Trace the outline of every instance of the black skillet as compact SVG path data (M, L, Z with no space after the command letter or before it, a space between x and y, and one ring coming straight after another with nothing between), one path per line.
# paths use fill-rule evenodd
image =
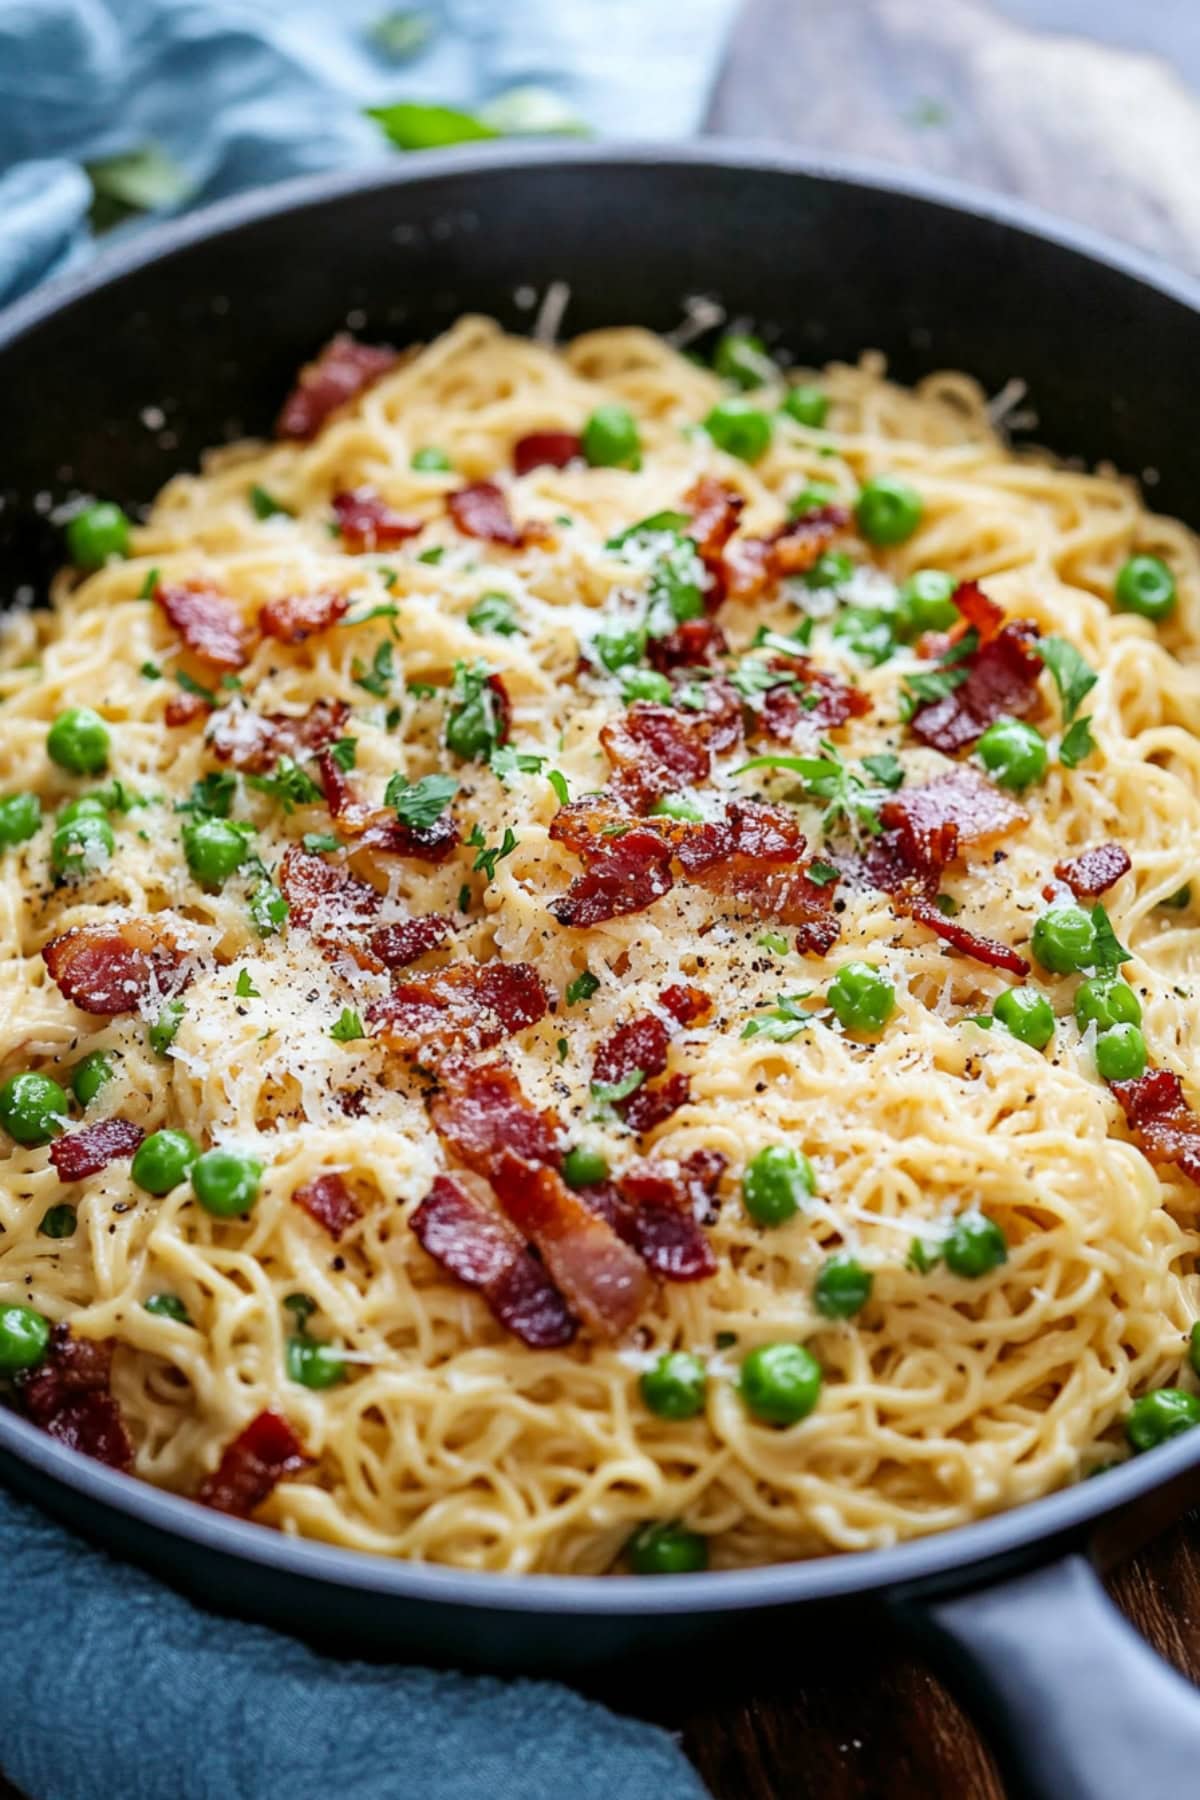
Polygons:
M151 234L86 278L48 288L0 318L0 383L6 426L0 535L0 596L42 584L57 555L48 507L78 489L136 505L214 442L267 427L296 367L343 322L399 343L428 336L469 308L527 329L532 295L557 278L571 284L566 331L634 321L665 331L678 324L685 296L711 294L807 362L881 348L902 379L947 366L972 371L994 392L1013 376L1027 381L1041 442L1145 476L1155 504L1200 524L1200 438L1195 413L1200 341L1200 289L1073 230L987 198L848 166L725 147L636 152L552 145L415 157L368 175L306 181L239 200ZM828 1622L873 1607L917 1633L989 1725L1012 1792L1039 1800L1181 1800L1200 1791L1200 1695L1155 1657L1110 1605L1095 1571L1200 1498L1200 1431L1083 1484L976 1525L896 1548L765 1569L653 1580L489 1577L347 1553L220 1517L75 1457L14 1416L0 1412L0 1468L8 1482L82 1530L219 1607L367 1649L484 1667L576 1674L716 1652L726 1669L775 1641L811 1640L819 1609Z

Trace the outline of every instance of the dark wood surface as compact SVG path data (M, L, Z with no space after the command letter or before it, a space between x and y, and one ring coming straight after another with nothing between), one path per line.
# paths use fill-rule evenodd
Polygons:
M714 132L779 139L934 171L1022 197L1200 271L1200 0L1165 0L1130 8L1123 0L747 0L711 108L707 127ZM786 1655L776 1655L777 1675L756 1685L753 1697L717 1690L692 1710L677 1704L658 1716L675 1730L717 1800L1000 1800L1001 1784L977 1733L942 1684L898 1640L865 1630L861 1644L843 1645L819 1677L820 1647L805 1643L802 1675ZM1117 1600L1154 1647L1200 1683L1200 1520L1185 1521L1114 1573ZM0 1800L22 1800L1 1775Z

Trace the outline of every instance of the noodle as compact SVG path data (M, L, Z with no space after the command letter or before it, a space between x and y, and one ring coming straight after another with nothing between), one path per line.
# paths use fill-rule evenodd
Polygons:
M768 532L806 481L829 483L845 499L884 470L909 478L925 501L916 535L871 557L889 583L927 566L980 582L1005 612L1070 640L1100 675L1087 703L1098 750L1073 771L1053 760L1004 856L949 879L979 930L1025 946L1056 861L1111 838L1130 851L1133 871L1106 898L1155 1063L1190 1078L1200 934L1192 913L1158 909L1194 875L1200 802L1200 546L1181 524L1147 513L1130 483L1007 450L973 381L946 373L903 391L873 357L817 376L832 405L824 431L784 425L753 467L730 459L694 428L725 390L713 374L640 329L594 332L558 352L469 317L381 379L307 444L240 445L166 486L124 560L55 583L52 609L15 615L0 658L0 792L34 789L50 808L80 789L46 760L46 728L63 707L87 702L111 725L110 774L152 803L116 816L117 854L83 883L51 884L47 825L0 861L0 1049L4 1074L31 1067L60 1079L89 1051L109 1051L119 1071L93 1110L247 1151L263 1164L262 1196L246 1220L213 1218L184 1183L159 1200L132 1182L128 1160L65 1190L43 1148L13 1146L0 1176L0 1302L30 1302L83 1338L115 1338L114 1389L145 1480L193 1495L235 1433L267 1406L286 1414L316 1467L279 1485L258 1516L282 1529L361 1549L488 1570L604 1573L640 1520L680 1519L709 1538L714 1567L887 1545L1037 1497L1113 1459L1130 1397L1175 1377L1200 1300L1195 1273L1200 1189L1136 1149L1060 980L1045 983L1060 1023L1047 1053L972 1023L1012 981L896 917L883 893L847 892L839 942L825 959L763 947L763 923L728 917L705 890L680 884L647 910L579 930L558 926L546 905L579 871L548 829L560 803L545 771L561 770L576 797L608 779L596 732L621 704L615 679L575 674L613 590L630 576L604 542L715 471L747 498L742 530ZM353 620L291 647L263 638L238 678L257 712L304 712L321 697L348 703L360 793L446 767L438 698L457 660L502 672L514 705L512 744L545 760L535 773L460 766L456 813L490 847L517 838L486 880L462 850L440 865L381 857L387 916L454 915L457 954L534 963L558 1009L500 1048L528 1096L621 1166L637 1148L615 1123L590 1119L594 1046L676 980L694 981L718 1003L673 1053L692 1078L690 1100L656 1131L655 1156L721 1151L731 1173L710 1238L719 1268L708 1281L660 1286L630 1340L530 1350L428 1256L405 1221L446 1161L424 1105L429 1081L392 1061L376 1037L330 1038L344 1008L365 1016L387 979L326 957L303 930L257 936L241 879L209 893L187 872L173 808L216 763L202 726L163 726L180 640L144 588L192 578L232 594L249 620L274 595L341 590ZM197 970L166 1056L150 1048L145 1016L94 1018L71 1007L47 975L40 950L72 925L173 910ZM546 521L553 541L509 551L458 534L443 496L506 468L523 433L574 430L604 400L629 406L642 436L641 470L540 467L511 485L513 517ZM740 1032L781 993L821 992L849 959L877 962L896 986L896 1013L873 1041L819 1023L785 1041ZM898 683L912 652L868 668L818 622L812 656L856 681L876 705L837 734L843 758L901 751L911 786L948 766L895 724ZM746 1352L777 1339L807 1343L825 1370L819 1405L786 1431L754 1419L735 1385ZM817 1197L787 1224L765 1232L742 1209L736 1180L755 1151L777 1141L804 1148L817 1170ZM911 1266L909 1249L973 1206L1003 1227L1009 1260L977 1283ZM330 496L367 484L426 528L395 551L353 556L328 530ZM663 1350L679 1346L707 1361L708 1405L700 1417L674 1422L646 1410L638 1380ZM287 1379L287 1296L314 1300L314 1331L346 1349L348 1380L319 1392ZM1179 603L1161 628L1110 607L1115 571L1134 550L1162 555L1177 573ZM268 869L295 838L329 828L320 804L293 812L245 783L236 807ZM824 1319L810 1301L816 1270L839 1247L874 1273L871 1304L851 1320ZM300 1185L334 1170L350 1178L362 1213L337 1244L290 1199ZM720 614L731 645L798 622L788 583ZM520 634L477 633L465 616L484 592L508 596ZM65 1198L78 1209L75 1235L53 1240L38 1227ZM160 1291L182 1299L191 1327L144 1310ZM437 444L454 472L412 470L413 452ZM586 1004L561 998L584 969L599 980ZM255 486L287 511L259 520L246 499ZM730 774L736 755L714 777L716 788L761 793ZM803 806L803 829L819 843L818 811Z

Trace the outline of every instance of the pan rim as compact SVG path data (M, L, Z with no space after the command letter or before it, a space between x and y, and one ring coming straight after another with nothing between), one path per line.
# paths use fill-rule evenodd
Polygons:
M0 1457L9 1457L55 1485L173 1539L329 1588L369 1591L382 1597L522 1614L622 1617L750 1610L913 1587L1063 1540L1200 1465L1200 1436L1180 1439L1112 1470L1097 1482L1080 1483L976 1522L882 1549L834 1553L804 1561L657 1579L490 1573L418 1563L301 1538L208 1511L194 1502L90 1461L48 1437L26 1421L0 1408ZM935 175L887 168L865 159L808 153L752 141L718 139L683 145L521 143L417 153L401 160L292 180L225 200L146 230L129 244L101 254L84 273L65 273L0 312L0 353L51 319L162 260L285 214L296 214L368 192L432 187L444 178L517 174L525 169L703 169L804 177L836 187L856 187L983 219L1097 263L1180 304L1200 318L1200 282L1149 255L1026 204Z

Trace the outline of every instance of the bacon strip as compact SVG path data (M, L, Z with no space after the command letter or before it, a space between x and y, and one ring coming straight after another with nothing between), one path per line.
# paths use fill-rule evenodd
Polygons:
M650 1269L665 1280L690 1282L705 1279L717 1272L717 1259L697 1217L709 1213L726 1160L718 1153L701 1150L677 1165L647 1159L633 1164L619 1180L620 1195L630 1208L629 1228L631 1240Z
M343 1176L335 1171L314 1177L293 1191L291 1199L337 1242L348 1228L361 1217L361 1210Z
M1200 1122L1185 1095L1179 1075L1166 1069L1154 1069L1133 1080L1112 1082L1112 1090L1120 1102L1136 1141L1149 1160L1157 1165L1173 1165L1194 1182L1200 1183Z
M300 758L325 748L343 735L349 716L349 705L339 700L319 699L302 716L280 713L258 714L242 703L223 707L213 715L207 738L217 758L246 773L266 773L284 756Z
M294 645L329 629L348 612L349 601L346 595L334 590L322 590L307 594L281 596L264 603L259 612L258 621L261 632L286 644Z
M1105 892L1127 873L1132 867L1131 859L1123 846L1110 841L1086 850L1074 858L1061 861L1055 865L1055 874L1069 886L1077 898L1093 898Z
M464 1285L479 1292L499 1322L530 1347L547 1349L565 1346L576 1334L577 1324L544 1264L537 1260L510 1221L471 1194L460 1179L439 1174L431 1190L410 1218L410 1225L428 1254Z
M424 521L396 512L373 487L363 485L353 490L336 493L331 503L343 547L352 554L392 549L424 530Z
M602 726L598 736L614 771L613 792L637 810L646 810L665 794L706 781L712 764L702 715L690 720L666 705L638 701L623 714Z
M1021 976L1029 973L1030 965L1026 958L1010 947L971 930L956 919L943 914L934 902L922 895L898 897L895 909L925 926L954 947L975 960L988 966L1004 969Z
M647 909L672 888L671 851L660 835L646 826L632 825L620 835L587 852L585 873L575 877L566 892L551 903L550 912L564 926L582 928ZM550 827L550 837L556 838L557 818Z
M813 883L801 861L807 843L790 812L762 803L730 801L724 819L688 827L675 834L675 852L687 879L761 917L798 927L797 948L803 953L822 955L836 942L841 928L832 911L836 883Z
M248 632L237 603L229 596L201 580L156 587L154 597L190 652L216 669L232 671L242 668L249 659Z
M172 936L156 919L130 919L115 925L92 925L74 928L48 942L41 953L47 969L64 997L82 1010L102 1017L136 1011L152 994L165 1000L182 991L191 981L191 972L184 966L185 955Z
M487 1048L540 1020L550 1004L543 982L532 964L496 961L485 964L463 961L433 971L425 977L397 985L390 995L370 1006L368 1019L391 1050L408 1055L439 1058L453 1052Z
M128 1472L133 1466L133 1446L118 1405L110 1391L113 1342L73 1338L65 1322L52 1327L47 1357L39 1367L17 1378L17 1390L22 1407L33 1422L59 1442L114 1469Z
M1037 625L1028 620L1017 620L992 631L1000 610L972 584L961 584L952 597L970 624L980 620L982 641L966 662L967 678L947 696L919 705L911 722L913 733L923 742L950 755L972 746L986 728L1003 716L1024 717L1037 705L1037 686L1043 665L1030 648L1040 635Z
M515 475L524 476L542 465L561 469L582 456L582 442L578 435L563 431L546 431L528 434L517 441L511 454Z
M497 484L486 480L467 485L447 496L447 506L456 528L465 535L514 548L520 548L548 540L551 535L545 525L533 520L519 527L511 516L506 495Z
M1028 815L1017 802L971 767L959 767L927 784L901 791L887 800L880 808L881 823L895 834L894 848L909 875L938 878L945 867L968 846L979 849L989 846L1027 822Z
M316 359L301 370L297 384L284 403L276 427L276 436L307 441L316 435L334 411L350 402L394 367L399 358L391 347L364 345L347 332L336 335L322 350Z
M867 695L834 672L817 668L804 656L788 657L779 656L773 659L774 666L793 675L799 685L789 683L771 687L764 692L757 716L757 723L762 732L778 741L792 742L801 726L810 734L835 729L854 717L865 716L872 708Z
M378 909L383 897L374 887L358 878L342 864L329 862L293 843L285 854L279 872L279 885L288 903L290 925L311 929L317 926L317 936L334 934L334 941L344 940L346 926L365 924Z
M100 1121L59 1138L50 1145L49 1157L62 1182L76 1182L101 1172L111 1161L131 1157L145 1137L142 1127L131 1121L116 1117Z
M726 637L714 618L705 617L682 621L666 636L648 639L646 651L648 661L655 670L665 673L678 668L696 668L712 664L729 649Z
M441 946L454 931L454 921L445 915L431 914L376 928L369 941L371 951L388 970L406 967L428 952Z
M300 1473L312 1462L287 1420L272 1409L260 1412L226 1448L215 1471L206 1478L197 1494L198 1501L216 1511L235 1517L248 1518L265 1502L283 1478Z
M849 515L844 507L827 505L783 524L767 537L736 537L728 544L723 557L723 579L728 598L744 602L756 598L779 579L804 572L813 567L825 550L848 527Z
M169 727L178 728L194 722L197 718L212 711L212 704L202 696L184 692L180 692L169 696L164 711L164 723Z
M498 1061L475 1067L458 1066L445 1071L442 1091L431 1103L431 1118L456 1155L477 1173L486 1175L500 1152L507 1149L526 1160L557 1168L562 1164L561 1125L553 1113L540 1111L524 1096L514 1075L503 1063Z

